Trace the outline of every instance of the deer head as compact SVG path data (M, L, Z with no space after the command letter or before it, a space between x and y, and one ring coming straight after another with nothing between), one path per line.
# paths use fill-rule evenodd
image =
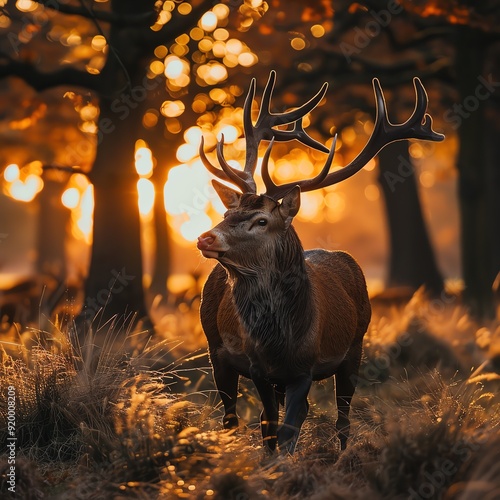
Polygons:
M205 154L203 138L200 145L200 156L206 168L215 176L238 187L241 192L214 180L213 185L228 210L223 221L213 229L198 238L198 247L205 257L218 259L222 264L255 265L263 255L270 255L272 247L282 244L278 241L290 232L291 223L300 206L300 193L326 187L342 181L358 172L385 146L395 141L407 139L421 139L433 141L442 141L444 136L432 130L432 118L427 112L428 96L419 78L413 80L416 96L415 109L407 121L401 124L392 124L387 117L386 102L378 79L373 80L376 105L376 115L374 129L364 149L346 166L334 172L330 172L335 150L336 136L330 149L310 137L303 127L303 118L319 104L325 95L328 86L326 82L315 96L295 110L277 114L270 112L271 100L277 74L272 70L263 93L260 111L255 126L251 118L251 107L255 96L256 80L252 79L243 109L243 120L246 144L246 158L243 170L232 168L223 156L224 136L219 140L216 147L217 157L221 168L212 165ZM316 177L280 185L275 184L269 173L269 159L274 142L286 142L295 139L305 145L328 154L324 166ZM262 161L262 176L266 189L265 193L258 195L254 175L257 164L259 145L263 141L270 141ZM292 129L286 130L275 129L281 125L290 125Z

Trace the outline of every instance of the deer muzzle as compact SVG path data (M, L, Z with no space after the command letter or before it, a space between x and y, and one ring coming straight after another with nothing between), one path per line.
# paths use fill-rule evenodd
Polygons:
M216 235L210 232L207 232L198 237L197 247L201 252L204 257L217 259L223 256L225 252L225 250L219 247Z

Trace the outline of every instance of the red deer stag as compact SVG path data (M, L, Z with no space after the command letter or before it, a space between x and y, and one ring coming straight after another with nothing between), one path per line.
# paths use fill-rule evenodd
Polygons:
M312 381L335 376L338 417L336 424L342 450L346 447L350 429L349 412L362 352L362 341L371 317L371 309L363 273L356 261L346 252L318 249L305 251L291 223L299 209L301 192L323 188L344 180L359 171L381 148L394 141L412 138L440 141L445 137L432 130L432 119L426 112L428 99L421 81L415 77L416 104L414 112L405 123L394 125L387 119L385 99L378 80L373 80L377 113L373 132L362 152L348 166L329 174L335 150L335 141L330 150L310 137L303 128L302 119L320 103L327 89L326 83L314 97L300 108L279 114L270 113L270 105L275 79L273 70L264 91L259 115L254 126L251 116L256 84L253 78L244 106L244 130L247 149L244 170L238 170L230 166L223 156L223 136L217 145L217 157L222 170L211 164L204 152L203 139L200 146L200 155L205 166L214 175L237 186L240 192L214 180L213 185L228 210L222 222L198 238L198 248L205 257L218 260L203 289L201 308L201 321L208 343L215 382L224 406L223 424L225 428L237 427L236 405L239 375L252 378L262 401L261 428L264 443L272 452L278 443L280 451L293 454L301 427L308 413L308 395ZM274 141L288 141L292 139L329 154L324 167L315 178L276 186L269 175L268 162ZM259 142L270 141L262 162L262 176L267 192L258 196L254 178ZM284 424L278 426L279 403L286 404ZM293 123L293 128L284 131L274 127Z

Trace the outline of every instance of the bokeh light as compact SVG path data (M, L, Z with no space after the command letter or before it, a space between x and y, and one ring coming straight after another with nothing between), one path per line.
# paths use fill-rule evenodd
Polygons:
M9 164L4 170L3 176L5 181L3 188L4 193L18 201L26 202L30 202L35 199L36 195L43 189L44 184L41 177L42 173L42 164L38 161L33 161L21 168L16 164Z
M139 140L136 142L135 159L135 167L138 174L142 177L150 177L152 174L154 166L154 160L151 151L144 141Z

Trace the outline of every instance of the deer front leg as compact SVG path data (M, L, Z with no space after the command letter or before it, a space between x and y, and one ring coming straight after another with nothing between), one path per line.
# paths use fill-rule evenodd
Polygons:
M292 383L286 386L286 409L284 422L278 431L278 444L281 451L293 454L299 437L301 427L308 413L309 406L307 398L312 382L312 378L311 374L305 374L295 379Z
M272 453L275 450L277 441L277 435L279 408L274 386L268 381L263 373L256 365L252 364L250 368L250 372L251 378L255 385L261 399L263 405L263 409L260 416L261 430L264 446L268 448Z
M230 364L219 357L216 350L210 350L210 356L213 370L213 374L216 386L224 407L223 425L225 429L238 428L238 418L236 412L236 407L239 375L235 369Z

